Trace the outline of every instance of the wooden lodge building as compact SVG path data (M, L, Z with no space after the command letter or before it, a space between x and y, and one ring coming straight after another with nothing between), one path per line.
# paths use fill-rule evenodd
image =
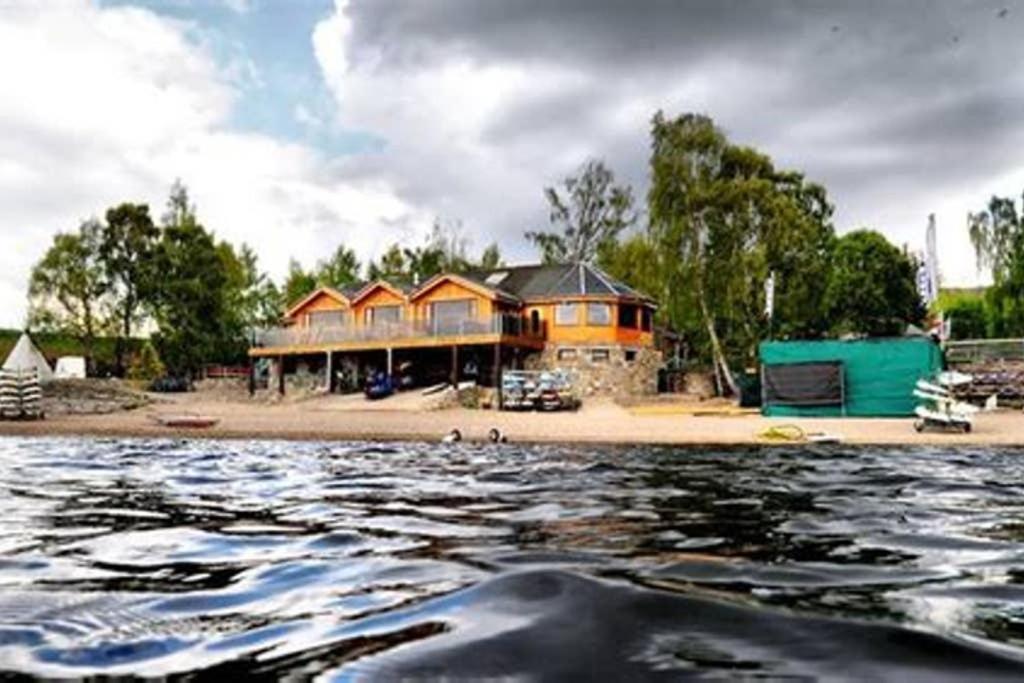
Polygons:
M322 287L292 305L284 315L282 327L259 334L249 354L268 379L268 387L284 394L288 385L300 390L354 391L369 372L410 373L418 385L475 380L486 386L498 385L501 369L563 369L575 373L583 393L653 393L662 359L654 344L652 300L587 263L508 267L495 270L440 274L416 286L380 280L344 290Z

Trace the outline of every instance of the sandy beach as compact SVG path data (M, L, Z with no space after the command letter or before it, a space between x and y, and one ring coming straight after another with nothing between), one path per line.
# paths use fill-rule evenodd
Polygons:
M576 413L505 412L463 409L421 410L414 400L370 403L359 397L327 397L274 405L255 402L213 400L195 394L181 395L145 408L102 415L74 415L53 417L41 422L0 422L0 435L72 435L218 438L239 439L257 438L315 440L438 440L453 427L459 428L467 440L483 440L492 426L501 429L512 442L714 445L733 445L765 443L760 433L769 427L794 424L806 431L839 435L845 444L998 444L1009 445L1024 444L1024 416L1019 411L1005 410L977 415L972 434L914 431L911 419L822 419L764 418L757 414L719 415L693 415L692 409L664 407L650 413L624 407L609 400L592 400ZM204 429L176 429L162 426L153 419L158 415L194 414L218 418L218 425Z

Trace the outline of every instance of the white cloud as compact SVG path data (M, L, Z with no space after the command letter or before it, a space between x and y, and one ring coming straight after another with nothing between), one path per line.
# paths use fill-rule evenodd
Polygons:
M365 254L378 252L386 241L403 235L403 225L426 225L427 218L399 199L388 185L371 179L349 182L315 150L257 135L231 132L227 124L239 85L230 69L220 69L209 52L188 39L190 26L137 8L98 8L84 1L67 3L42 11L0 5L0 87L5 95L0 100L0 224L0 326L19 326L23 320L27 277L32 264L42 255L55 231L73 229L80 221L122 201L146 201L159 217L170 183L180 177L189 187L203 222L220 237L256 246L264 267L280 277L292 255L310 264L343 240Z

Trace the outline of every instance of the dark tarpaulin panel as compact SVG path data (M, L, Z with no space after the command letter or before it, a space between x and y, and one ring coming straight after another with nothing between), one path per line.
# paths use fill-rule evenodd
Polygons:
M840 361L830 362L811 362L768 365L763 367L764 399L766 405L807 406L841 406L843 402L843 367Z

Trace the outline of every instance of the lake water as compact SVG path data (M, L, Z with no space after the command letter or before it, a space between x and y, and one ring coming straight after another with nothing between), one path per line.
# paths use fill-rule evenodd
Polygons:
M860 680L1022 679L1024 670L1024 450L793 448L714 450L505 445L357 444L61 439L0 439L0 672L62 677L107 674L324 677L329 680L506 676L524 679L635 679L812 677Z

